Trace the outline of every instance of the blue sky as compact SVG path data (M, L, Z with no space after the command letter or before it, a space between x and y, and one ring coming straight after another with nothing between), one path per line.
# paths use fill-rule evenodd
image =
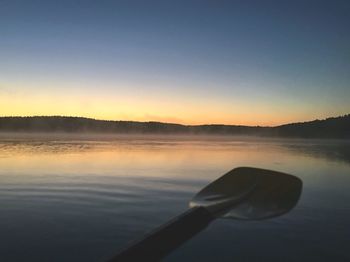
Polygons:
M12 1L0 1L0 115L77 115L108 119L153 120L187 123L217 123L273 125L294 121L301 121L349 113L350 83L350 3L346 1L52 1Z

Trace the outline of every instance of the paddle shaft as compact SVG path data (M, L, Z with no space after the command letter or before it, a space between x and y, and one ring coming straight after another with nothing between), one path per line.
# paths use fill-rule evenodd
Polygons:
M154 230L139 240L132 243L121 251L107 262L139 261L159 261L164 257L183 243L205 228L209 223L215 219L211 214L211 213L204 208L199 206L190 209Z

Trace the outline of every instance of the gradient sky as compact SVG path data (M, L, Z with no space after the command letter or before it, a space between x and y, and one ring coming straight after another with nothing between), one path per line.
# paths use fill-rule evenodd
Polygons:
M296 121L303 121L350 113L350 1L213 1L134 1L130 0L120 1L72 1L32 1L0 0L0 115L67 115L91 117L100 119L178 122L188 124L214 123L258 125L274 125Z

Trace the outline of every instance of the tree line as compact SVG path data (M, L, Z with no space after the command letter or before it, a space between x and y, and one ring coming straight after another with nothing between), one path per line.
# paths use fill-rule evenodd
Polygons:
M273 127L230 125L211 124L205 125L187 125L157 122L115 121L98 120L89 118L77 117L55 116L14 117L0 117L0 132L52 132L81 133L85 132L92 133L113 133L120 134L124 133L151 134L165 134L218 135L250 135L261 136L284 137L319 138L350 138L350 115L329 118L322 120L316 120L307 122L295 123Z

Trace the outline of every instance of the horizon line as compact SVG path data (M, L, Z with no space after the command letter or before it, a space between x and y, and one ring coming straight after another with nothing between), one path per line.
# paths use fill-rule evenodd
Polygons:
M210 125L231 126L252 127L265 127L270 128L277 127L285 125L293 124L304 123L315 121L320 121L329 119L333 118L337 118L341 117L350 116L350 113L347 114L327 117L322 119L314 119L306 121L303 121L293 122L277 125L272 126L264 125L251 125L231 124L227 124L213 123L207 124L209 123L201 124L187 124L170 122L166 122L150 120L146 121L128 120L114 120L100 119L91 117L79 116L55 115L41 115L13 116L0 116L0 118L26 118L45 117L49 118L50 117L72 118L80 118L98 121L117 122L128 122L149 123L153 123L170 124L186 126L203 126Z

